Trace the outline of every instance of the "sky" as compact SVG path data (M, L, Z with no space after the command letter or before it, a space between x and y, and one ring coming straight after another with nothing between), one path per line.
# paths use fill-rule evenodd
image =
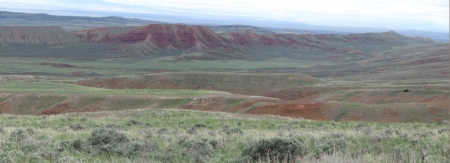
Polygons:
M0 11L8 11L38 13L46 13L56 15L104 16L117 16L137 18L175 23L229 24L270 25L282 24L285 26L291 24L304 24L351 27L368 27L392 29L406 29L443 32L449 33L449 0L443 0L125 0L12 0L0 0Z

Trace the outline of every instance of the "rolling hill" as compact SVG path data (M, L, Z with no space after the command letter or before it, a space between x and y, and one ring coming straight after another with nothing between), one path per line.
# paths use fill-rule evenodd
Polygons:
M70 45L79 44L80 40L71 33L67 31L60 27L52 26L48 26L44 27L38 26L33 27L29 26L17 26L13 27L0 27L0 44L10 44L14 43L19 44L50 45L55 45L53 46L62 45Z
M154 23L157 24L163 24L163 22L150 21L146 20L138 19L133 19L113 16L103 17L74 16L62 16L52 15L40 13L35 14L29 13L20 13L14 12L0 11L0 24L3 26L60 26L67 30L78 30L96 27L111 26L136 26L150 24Z

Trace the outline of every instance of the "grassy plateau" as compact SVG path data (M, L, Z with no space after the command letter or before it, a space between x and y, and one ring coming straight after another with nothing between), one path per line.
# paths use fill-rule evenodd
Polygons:
M0 115L0 157L3 162L375 162L448 162L450 157L450 129L447 123L393 123L347 122L325 122L286 118L275 116L253 116L236 114L164 109L141 109L123 111L63 114L51 116L28 116Z

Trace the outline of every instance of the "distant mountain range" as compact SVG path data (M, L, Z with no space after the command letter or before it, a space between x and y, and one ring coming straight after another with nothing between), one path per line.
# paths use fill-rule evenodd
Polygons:
M42 13L38 14L20 13L12 12L0 11L0 25L3 26L60 26L68 30L77 30L96 27L109 26L137 26L156 23L157 24L164 24L163 22L151 21L139 19L134 19L119 17L112 16L108 17L98 17L76 16L59 16L44 14Z
M79 30L98 27L113 27L136 26L140 26L150 24L168 24L168 23L157 21L152 21L140 19L135 19L112 16L108 17L98 17L76 16L59 16L44 14L35 14L0 11L0 26L60 26L67 30ZM262 35L273 33L284 33L307 34L346 34L355 33L380 32L386 31L386 29L337 27L331 26L309 25L305 24L300 26L296 25L291 27L287 25L283 28L265 28L242 25L208 25L210 29L217 33L227 33L231 32L242 31L243 29L251 31L257 34ZM395 30L400 34L408 36L417 36L428 37L434 40L449 42L449 33L448 33L414 30Z
M333 60L350 60L354 58L370 56L371 52L408 44L431 44L435 42L429 38L404 36L392 31L377 33L368 33L343 35L339 34L288 34L266 33L259 35L246 27L241 30L230 30L226 33L215 33L210 27L197 25L167 24L151 24L143 26L115 27L101 27L72 31L68 31L60 27L52 26L0 26L0 56L39 56L50 57L79 58L154 57L159 57L171 55L181 60L197 59L201 60L234 59L260 60L284 57L294 59L300 57L308 57L315 60L323 60L337 55L341 55ZM192 53L196 55L188 55Z

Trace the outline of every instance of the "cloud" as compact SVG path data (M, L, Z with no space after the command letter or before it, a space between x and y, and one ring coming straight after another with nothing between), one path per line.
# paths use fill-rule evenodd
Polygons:
M400 27L404 24L419 26L435 27L444 30L448 30L449 26L449 0L341 0L262 0L257 1L251 0L143 0L130 0L128 1L118 0L18 0L12 1L0 0L0 10L3 6L16 7L34 8L36 4L42 8L47 8L72 9L98 11L113 11L117 12L143 14L153 13L177 15L197 17L213 17L220 19L240 18L273 21L295 21L301 23L328 24L354 24L375 25L395 26Z

